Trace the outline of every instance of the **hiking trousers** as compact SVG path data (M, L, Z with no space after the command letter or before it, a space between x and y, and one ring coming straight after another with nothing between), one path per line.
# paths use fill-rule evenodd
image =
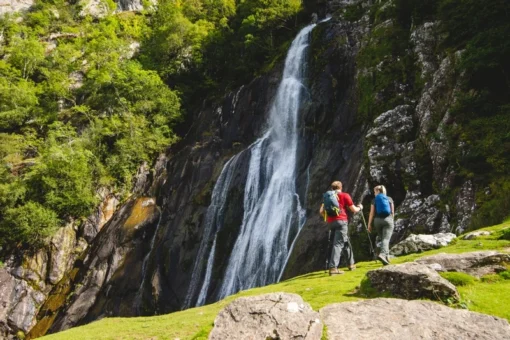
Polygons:
M329 268L337 268L340 264L341 255L344 248L347 254L347 258L349 265L355 264L352 250L350 244L348 236L348 226L347 221L340 220L336 220L328 224L334 234L332 252L330 258L329 264Z
M392 214L384 218L380 217L374 217L374 227L377 234L381 242L380 253L388 258L389 252L389 244L394 228L394 220Z

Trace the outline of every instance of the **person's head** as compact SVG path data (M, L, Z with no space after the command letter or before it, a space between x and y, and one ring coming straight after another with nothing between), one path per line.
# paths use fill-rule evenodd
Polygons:
M333 190L342 190L342 183L339 181L334 181L333 183L332 181L331 188Z
M385 196L387 192L385 186L383 185L379 185L375 187L374 188L374 194L377 195L380 193L384 194Z

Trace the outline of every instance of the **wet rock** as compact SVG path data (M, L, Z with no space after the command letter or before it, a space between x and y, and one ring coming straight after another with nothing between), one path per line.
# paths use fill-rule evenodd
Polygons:
M426 235L422 234L418 235L412 234L404 240L392 247L390 251L390 254L398 256L407 254L414 253L422 252L427 250L436 249L447 246L452 240L456 238L456 235L452 233L438 233L440 234Z
M7 13L11 13L28 10L34 3L36 1L32 0L0 0L0 16L5 14Z
M407 299L425 299L445 301L449 299L459 300L460 297L454 285L443 278L434 270L423 264L413 262L396 265L391 265L375 270L367 272L366 277L370 283L370 287L380 294L389 294L395 297ZM364 292L368 294L371 292Z
M396 299L384 299L380 298L368 300L328 305L320 310L321 316L327 328L328 339L344 339L348 340L367 339L393 340L424 339L482 339L486 340L510 338L510 326L505 319L459 309L454 309L437 303L426 301L411 301Z
M209 336L210 340L231 339L321 339L323 326L319 318L319 313L315 312L299 295L286 293L272 293L270 294L239 298L220 311L214 322L214 327Z
M506 270L506 266L510 263L510 254L505 254L494 251L484 251L480 252L474 252L459 254L447 254L443 253L431 256L423 257L415 261L415 262L426 265L432 265L438 271L444 271L463 272L470 275L478 277Z

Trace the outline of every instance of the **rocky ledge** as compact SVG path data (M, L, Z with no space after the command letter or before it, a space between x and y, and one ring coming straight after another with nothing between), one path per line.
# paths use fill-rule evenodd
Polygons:
M458 309L454 309L437 303L426 301L413 301L381 298L361 301L332 304L321 309L317 314L297 294L273 293L264 295L239 298L221 310L215 321L213 330L208 339L322 339L324 323L327 339L400 339L404 340L417 338L426 339L510 339L510 325L505 319Z

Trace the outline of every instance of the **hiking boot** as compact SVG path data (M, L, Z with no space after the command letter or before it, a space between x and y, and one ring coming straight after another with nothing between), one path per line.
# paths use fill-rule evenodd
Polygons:
M340 270L339 270L336 268L330 268L329 270L329 274L330 276L335 275L344 274L344 272Z
M377 259L382 262L385 266L390 264L386 256L385 256L381 254L379 255L378 255Z
M356 265L354 264L351 265L347 268L351 271L355 270L356 269Z

